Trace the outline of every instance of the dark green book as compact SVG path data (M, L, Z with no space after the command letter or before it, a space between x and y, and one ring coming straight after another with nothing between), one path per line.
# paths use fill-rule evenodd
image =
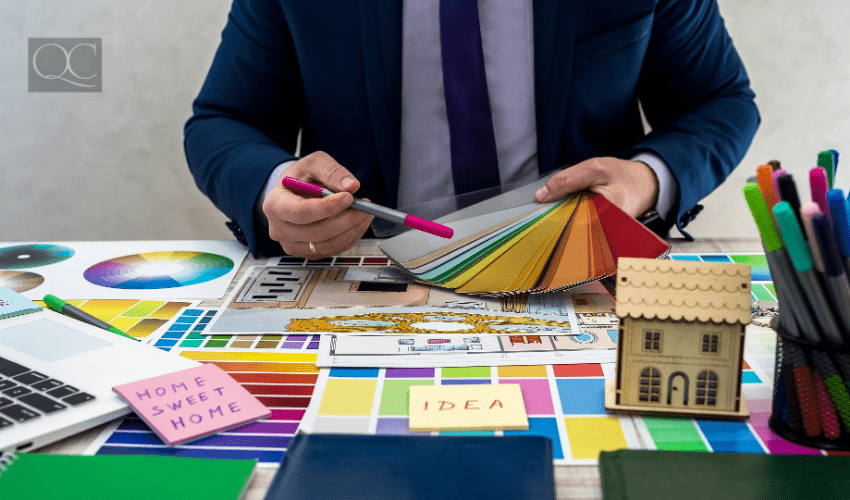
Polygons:
M850 499L850 457L686 452L668 451L619 450L600 453L600 465L604 500L632 500L641 499L664 500L814 499Z

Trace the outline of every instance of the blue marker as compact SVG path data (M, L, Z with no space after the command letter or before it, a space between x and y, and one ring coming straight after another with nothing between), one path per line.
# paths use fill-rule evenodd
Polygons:
M833 236L829 218L824 214L818 214L812 217L813 231L824 262L824 281L834 309L843 329L844 338L850 337L850 294L850 282L848 282L843 261L841 260L835 240ZM838 339L829 339L834 342Z
M848 214L848 205L841 190L837 189L832 189L827 193L828 201L833 218L833 230L840 255L844 261L845 267L845 271L850 271L850 224Z

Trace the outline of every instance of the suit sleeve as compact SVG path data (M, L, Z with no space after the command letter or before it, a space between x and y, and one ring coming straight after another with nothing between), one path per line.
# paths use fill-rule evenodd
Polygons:
M760 120L746 71L726 30L715 0L660 0L656 7L651 37L638 85L638 96L653 131L629 152L628 157L644 150L654 152L666 163L675 177L679 186L675 222L680 230L688 223L699 201L721 184L742 159L753 138Z
M269 239L267 234L254 218L254 206L270 174L278 164L293 159L297 136L304 114L303 91L291 34L279 4L272 0L235 0L211 67L200 92L193 104L193 115L186 124L184 131L184 147L189 167L198 186L224 214L233 220L227 224L242 242L248 245L253 255L282 253L280 246Z

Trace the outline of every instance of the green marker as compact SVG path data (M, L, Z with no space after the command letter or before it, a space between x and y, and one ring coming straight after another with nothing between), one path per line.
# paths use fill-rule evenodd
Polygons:
M63 300L53 295L48 294L44 296L44 301L49 308L54 311L69 317L125 337L131 339L138 341L136 338L85 312L69 304Z
M773 211L784 241L802 287L804 297L811 307L815 322L809 324L811 328L803 329L804 336L813 342L820 342L822 337L841 346L843 342L838 325L831 310L825 293L814 270L812 260L798 220L792 208L788 202L783 201L774 206ZM812 330L817 326L817 332Z
M763 245L779 303L779 320L785 331L795 338L802 338L802 325L810 324L812 317L807 307L798 300L799 286L796 282L796 277L788 255L770 213L759 186L755 183L747 183L742 190L762 239Z
M835 172L835 167L834 156L832 151L823 151L818 154L817 165L818 167L822 167L826 171L828 184L830 189L834 188L833 187Z

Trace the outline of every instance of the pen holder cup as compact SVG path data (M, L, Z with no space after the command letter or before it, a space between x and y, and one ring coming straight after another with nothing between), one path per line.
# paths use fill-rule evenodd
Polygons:
M830 450L850 450L850 349L823 343L814 343L789 337L783 328L778 327L776 361L771 416L769 422L770 427L776 434L789 441L809 447Z

